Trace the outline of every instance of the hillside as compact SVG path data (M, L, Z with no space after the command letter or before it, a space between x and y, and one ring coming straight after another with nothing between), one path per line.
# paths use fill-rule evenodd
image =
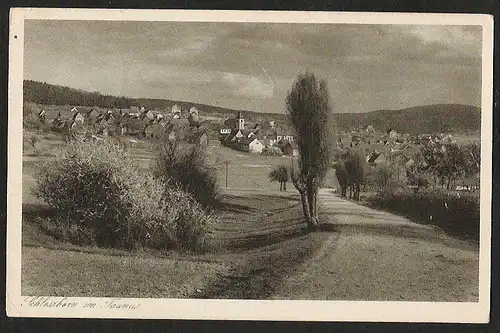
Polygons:
M224 118L227 117L233 117L239 110L230 109L221 107L189 102L164 99L138 98L134 98L103 95L97 92L88 92L64 86L55 85L29 80L24 80L23 87L24 101L38 104L49 105L61 105L82 106L108 108L129 108L132 106L142 106L148 109L165 110L169 110L176 104L180 106L183 110L188 109L194 106L202 111L206 115ZM244 112L246 119L253 121L264 121L269 118L282 123L288 118L285 114L263 113L252 111L240 110Z
M421 133L444 132L465 133L476 132L480 130L481 120L480 108L467 105L453 104L441 104L414 107L398 110L380 110L362 113L335 114L336 121L340 130L349 130L354 127L372 125L376 130L385 131L392 127L399 132L416 134ZM133 106L143 106L147 109L168 110L176 103L184 110L194 106L201 110L207 116L225 118L234 116L239 110L230 109L221 107L183 101L177 101L165 99L133 98L104 95L97 92L86 92L81 90L34 81L24 80L24 101L38 104L51 105L97 106L104 108L129 108ZM282 124L287 123L288 119L287 114L265 113L245 110L241 110L248 121L263 123L271 119Z
M454 104L439 104L437 105L431 105L414 107L398 110L380 110L364 113L336 114L339 128L346 129L362 125L371 125L376 129L385 131L391 128L395 129L399 132L415 134L422 133L442 132L459 133L467 133L480 131L481 123L481 115L480 108L468 105Z

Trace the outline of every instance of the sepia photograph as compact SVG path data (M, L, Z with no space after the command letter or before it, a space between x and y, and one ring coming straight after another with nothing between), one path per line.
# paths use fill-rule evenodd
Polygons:
M489 313L490 271L492 69L493 41L491 16L479 15L266 12L17 9L11 12L11 54L9 122L7 308L10 316L226 319L488 322Z

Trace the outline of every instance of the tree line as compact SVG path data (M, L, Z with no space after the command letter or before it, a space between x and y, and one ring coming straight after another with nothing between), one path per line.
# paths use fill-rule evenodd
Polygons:
M67 105L90 106L97 106L105 108L129 108L130 106L135 104L133 99L108 95L104 95L98 92L87 92L63 86L54 85L30 80L25 80L23 83L23 92L25 101L39 104L52 105Z

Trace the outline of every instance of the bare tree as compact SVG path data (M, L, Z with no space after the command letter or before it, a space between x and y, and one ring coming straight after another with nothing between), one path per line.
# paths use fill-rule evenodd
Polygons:
M315 230L319 223L317 204L317 193L325 177L330 165L330 157L332 142L331 110L326 81L322 80L317 80L314 74L307 72L298 76L286 98L286 108L291 117L291 121L297 136L297 143L299 150L299 159L297 168L291 170L292 181L300 194L304 213L308 226Z

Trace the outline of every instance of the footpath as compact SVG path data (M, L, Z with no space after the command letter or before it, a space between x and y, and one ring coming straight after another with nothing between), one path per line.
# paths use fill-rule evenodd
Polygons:
M319 192L320 216L335 226L339 233L333 233L313 257L298 268L297 273L285 279L275 292L272 299L335 300L397 301L457 301L474 302L478 301L479 253L476 245L447 236L442 230L431 226L418 224L398 215L375 210L338 197L330 190L324 189Z

